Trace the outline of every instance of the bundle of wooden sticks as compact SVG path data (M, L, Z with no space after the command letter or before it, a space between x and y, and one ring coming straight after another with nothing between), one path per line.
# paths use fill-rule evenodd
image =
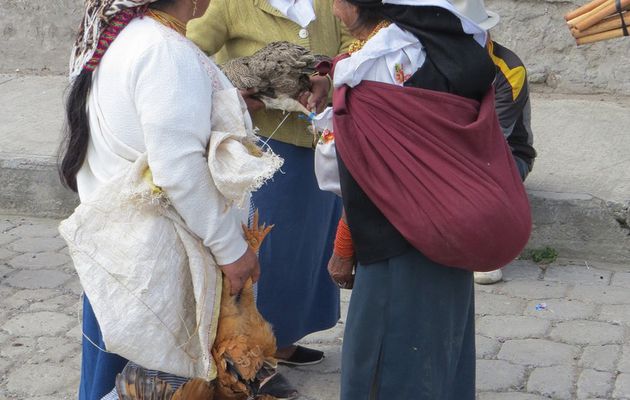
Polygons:
M581 45L630 35L630 0L594 0L564 16L572 35L576 38L577 45Z

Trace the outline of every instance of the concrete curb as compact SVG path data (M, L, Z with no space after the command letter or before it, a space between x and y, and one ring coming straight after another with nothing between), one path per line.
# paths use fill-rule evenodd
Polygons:
M22 157L4 153L0 153L0 185L2 192L0 199L0 212L5 213L30 215L40 217L53 217L57 218L69 215L78 203L78 197L72 192L64 188L60 183L56 165L56 159L51 157L39 156Z
M529 194L534 221L533 232L527 248L533 249L549 246L555 249L563 257L577 259L586 259L616 263L623 263L630 260L630 201L626 204L608 202L588 194L572 193L563 193L529 190ZM78 203L77 195L60 185L55 158L40 156L22 157L0 152L0 185L3 189L3 194L0 198L0 213L22 214L40 217L63 218L71 213Z
M568 257L576 259L588 259L616 263L626 263L630 258L630 229L628 225L630 218L629 202L625 204L605 201L588 194L547 192L530 190L529 195L533 218L533 232L527 247L533 249L548 246L553 248L563 257Z

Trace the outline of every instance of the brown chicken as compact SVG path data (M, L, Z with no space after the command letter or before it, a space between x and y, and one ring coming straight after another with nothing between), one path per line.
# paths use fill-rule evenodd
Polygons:
M212 354L218 369L218 376L215 382L216 394L217 399L236 400L252 398L256 396L261 386L271 377L275 374L277 364L274 355L276 351L276 342L270 324L265 321L257 309L254 297L252 280L248 279L240 295L231 297L229 281L224 278L223 285L221 303L217 334L212 350ZM251 248L257 253L264 238L269 232L273 226L258 225L259 219L257 210L253 219L252 227L243 226L246 238Z
M196 377L175 391L168 383L158 378L147 375L143 369L134 365L129 365L116 377L116 388L120 400L275 400L273 396L258 393L263 384L275 374L277 364L274 355L276 351L276 342L270 324L266 322L257 310L253 294L253 284L250 278L241 293L231 297L229 281L223 278L221 304L216 338L211 351L218 370L218 377L212 383ZM273 226L259 226L259 217L256 211L250 228L243 226L246 239L253 250L257 252L264 238Z

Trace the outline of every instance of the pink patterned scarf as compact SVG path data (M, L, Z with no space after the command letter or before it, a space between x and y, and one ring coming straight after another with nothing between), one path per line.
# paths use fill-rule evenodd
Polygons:
M94 70L109 46L126 25L136 16L143 15L148 5L157 0L85 0L85 11L71 55L69 76L71 81L77 77L83 69Z

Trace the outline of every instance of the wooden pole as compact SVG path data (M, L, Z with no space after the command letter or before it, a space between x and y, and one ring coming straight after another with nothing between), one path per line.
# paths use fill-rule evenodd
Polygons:
M583 45L597 42L617 38L624 36L623 29L617 29L613 30L595 34L576 39L577 45Z
M564 17L566 21L569 21L587 12L591 11L596 8L600 5L606 2L606 0L594 0L586 4L571 12L567 13Z
M606 19L595 25L583 31L580 31L575 28L571 28L571 33L575 38L579 38L615 29L622 28L623 25L622 20L619 15L615 15ZM630 17L626 11L622 14L629 30L630 30Z
M611 15L615 13L617 9L616 5L614 0L609 1L613 4L606 3L607 5L605 8L590 16L582 20L575 24L575 26L578 30L583 31L590 27L594 25L606 17ZM620 0L621 8L624 9L630 5L630 0Z
M614 0L604 0L604 2L595 8L576 17L572 19L567 22L569 26L574 27L576 26L576 24L598 13L603 10L610 5L615 5Z

